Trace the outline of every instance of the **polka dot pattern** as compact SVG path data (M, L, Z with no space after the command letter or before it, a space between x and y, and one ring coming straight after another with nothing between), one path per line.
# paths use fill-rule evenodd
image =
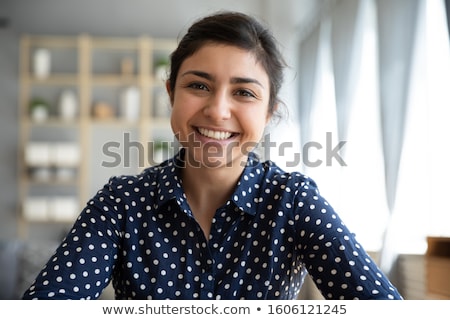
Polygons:
M24 295L23 299L97 299L111 280L117 299L295 299L308 272L326 299L401 299L400 295L359 244L330 205L321 197L313 180L297 172L286 173L270 161L260 162L254 155L250 156L237 187L228 201L216 211L208 240L192 214L183 191L180 171L183 164L183 149L177 156L158 166L146 169L140 175L113 177L88 203L59 247Z

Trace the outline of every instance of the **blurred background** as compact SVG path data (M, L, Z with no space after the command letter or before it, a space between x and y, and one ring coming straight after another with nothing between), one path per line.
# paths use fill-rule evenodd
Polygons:
M270 158L289 171L298 170L310 175L317 183L322 193L406 297L410 299L450 299L450 211L447 203L450 177L448 140L450 134L450 93L449 2L444 0L189 0L129 0L0 0L0 6L0 187L0 286L2 299L16 298L33 277L68 230L82 207L112 175L134 173L173 154L175 143L168 125L169 110L163 86L168 56L189 25L202 16L221 10L235 10L254 15L271 27L289 64L281 97L288 111L288 117L267 129L275 146L261 151L264 158ZM308 282L302 298L320 298Z

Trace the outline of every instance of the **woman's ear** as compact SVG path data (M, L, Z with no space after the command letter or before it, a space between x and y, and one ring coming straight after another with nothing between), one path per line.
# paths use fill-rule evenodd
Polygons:
M173 93L171 89L170 82L169 80L166 80L165 84L166 88L166 90L168 94L170 101L171 105L173 105Z

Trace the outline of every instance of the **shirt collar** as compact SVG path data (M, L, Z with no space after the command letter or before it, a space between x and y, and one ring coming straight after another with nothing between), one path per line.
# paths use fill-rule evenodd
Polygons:
M231 201L242 211L251 215L255 215L259 210L259 204L263 201L261 188L264 181L262 177L264 176L264 167L255 153L251 152L249 154L247 162L242 174L237 184L236 188L231 197Z
M158 182L156 184L155 205L155 209L160 208L165 205L169 201L176 201L182 210L187 214L192 215L186 200L186 197L183 189L181 185L181 173L180 168L182 168L184 164L184 151L182 148L174 157L169 159L154 167L150 168L155 174L155 176L151 178Z
M258 211L259 203L263 202L262 193L262 187L265 168L255 153L251 152L248 157L246 165L234 191L230 199L227 203L233 202L241 211L254 216ZM181 149L174 157L153 168L157 172L158 176L156 177L158 194L155 203L157 207L162 207L168 200L176 200L181 209L187 214L192 215L186 200L185 194L181 184L181 169L185 164L184 160L185 150Z

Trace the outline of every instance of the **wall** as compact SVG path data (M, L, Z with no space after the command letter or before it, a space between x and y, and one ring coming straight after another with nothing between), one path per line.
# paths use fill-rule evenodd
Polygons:
M17 60L18 50L16 36L11 32L0 29L0 115L0 186L0 238L14 237L17 229L16 209L17 195L17 146L18 134L17 111L17 84L18 80L17 76L18 64Z

